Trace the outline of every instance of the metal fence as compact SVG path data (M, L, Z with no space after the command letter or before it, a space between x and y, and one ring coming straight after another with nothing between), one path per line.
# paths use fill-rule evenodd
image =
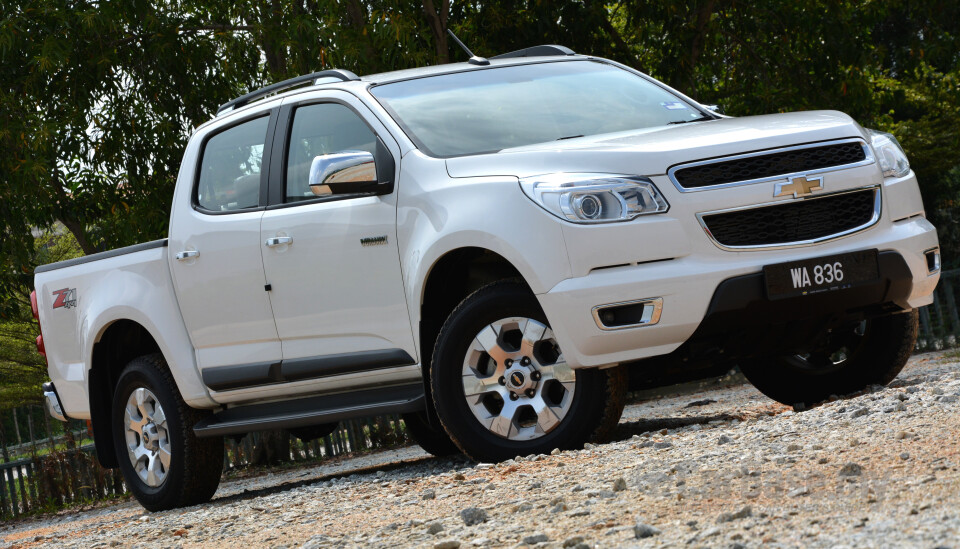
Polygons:
M0 479L2 483L0 490L0 519L16 518L24 514L54 510L71 504L92 502L124 494L125 490L119 470L107 470L98 465L93 445L89 445L69 451L56 451L46 455L13 461L0 465Z
M0 412L0 520L14 519L26 514L53 510L75 504L114 498L127 493L120 471L100 468L85 422L73 421L66 424L39 420L45 411L38 405ZM283 431L252 433L238 440L230 438L225 441L224 469L226 473L251 466L299 462L315 462L334 457L377 449L390 448L409 443L403 424L397 415L342 422L333 433L320 439L304 442Z

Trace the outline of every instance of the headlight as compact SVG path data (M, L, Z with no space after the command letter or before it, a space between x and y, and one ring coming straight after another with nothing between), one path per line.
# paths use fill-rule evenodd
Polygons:
M654 185L645 177L598 174L559 173L520 179L521 187L527 195L549 212L561 218L576 223L603 223L629 220L641 215L667 212L669 205Z
M910 170L909 162L903 150L896 139L892 134L869 129L868 130L871 136L871 141L879 162L884 177L902 177L908 174Z

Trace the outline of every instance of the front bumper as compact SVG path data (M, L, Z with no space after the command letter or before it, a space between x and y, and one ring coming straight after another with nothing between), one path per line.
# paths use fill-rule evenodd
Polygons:
M45 399L45 404L47 411L52 418L65 422L69 420L65 415L55 388L53 383L43 383L42 389Z
M902 282L896 301L901 308L913 308L930 304L940 271L930 273L924 252L938 246L935 228L922 216L916 217L883 224L842 239L814 246L783 250L694 254L670 260L598 270L584 276L565 280L538 297L568 364L575 368L612 365L671 353L692 336L704 319L718 287L729 279L760 273L765 265L867 249L896 253L903 262ZM603 304L662 298L659 322L643 324L632 329L602 330L592 313L595 307ZM887 297L882 293L865 298L883 301Z

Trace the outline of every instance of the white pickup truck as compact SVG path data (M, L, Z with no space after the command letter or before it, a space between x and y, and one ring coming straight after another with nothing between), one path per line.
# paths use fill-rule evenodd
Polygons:
M150 511L191 504L212 498L220 478L224 437L280 427L304 438L323 436L341 419L386 413L402 413L413 437L433 454L462 451L483 462L577 446L610 435L621 414L627 386L647 387L717 375L737 365L760 390L783 403L810 403L894 379L915 344L918 307L929 303L940 274L936 229L926 220L916 178L894 136L863 129L847 115L829 110L736 118L723 116L642 73L608 60L574 54L560 46L541 46L488 59L366 76L335 69L285 81L230 101L189 139L178 178L166 239L37 268L34 301L52 381L44 390L54 416L91 420L101 464L121 468L131 492Z

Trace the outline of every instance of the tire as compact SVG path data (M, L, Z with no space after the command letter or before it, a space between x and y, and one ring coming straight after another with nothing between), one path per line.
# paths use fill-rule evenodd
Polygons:
M411 437L423 450L437 457L442 457L459 454L460 450L445 431L436 416L428 419L428 411L423 411L401 415L407 432Z
M219 437L209 438L196 438L192 427L208 413L188 407L183 400L161 354L137 357L125 367L118 380L111 410L112 431L119 463L128 489L143 507L150 511L159 511L198 504L210 500L219 485L223 463L223 439ZM140 455L140 472L134 464L135 456L127 444L133 446ZM138 427L132 425L147 420Z
M898 375L908 360L915 346L918 330L918 312L913 311L872 318L840 330L835 330L822 348L806 355L792 355L746 361L740 364L741 372L755 387L770 398L788 405L804 404L808 405L828 399L832 395L842 395L860 391L872 385L887 385Z
M555 448L568 449L580 448L587 441L604 441L616 429L625 401L627 378L622 368L570 370L565 363L537 299L524 284L514 281L500 281L484 286L463 300L444 323L435 346L430 372L431 389L437 414L450 438L466 455L480 462L495 462L522 455L547 453Z
M335 431L340 423L335 422L303 427L290 428L289 433L305 443L326 437Z

